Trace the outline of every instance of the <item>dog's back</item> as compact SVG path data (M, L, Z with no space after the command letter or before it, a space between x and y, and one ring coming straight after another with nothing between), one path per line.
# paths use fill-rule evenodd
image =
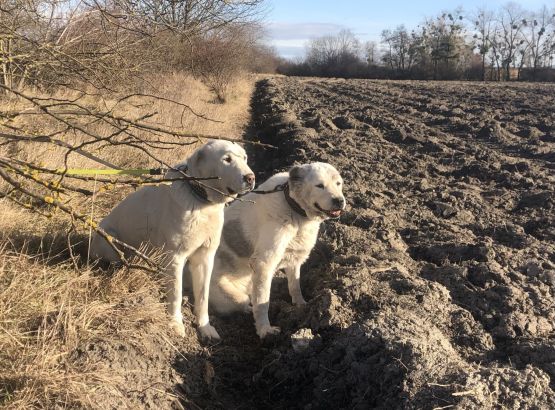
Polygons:
M156 235L153 231L158 225L152 216L160 215L160 212L151 212L150 208L154 205L157 210L164 202L166 185L158 187L144 187L132 193L116 206L100 223L100 227L110 235L120 240L133 247L137 247ZM91 245L91 256L113 262L118 261L118 256L110 244L104 239L95 233ZM152 198L160 199L154 204Z

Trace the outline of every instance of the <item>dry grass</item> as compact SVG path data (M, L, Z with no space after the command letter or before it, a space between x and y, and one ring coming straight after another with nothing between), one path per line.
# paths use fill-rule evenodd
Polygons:
M143 92L189 105L195 112L215 121L209 121L194 115L186 108L168 101L138 97L116 104L116 100L110 97L86 96L80 99L80 103L91 107L96 106L105 109L113 107L114 114L131 118L139 118L148 113L156 113L148 119L149 123L180 131L194 133L235 138L240 138L245 124L248 119L248 106L253 84L253 77L247 76L239 79L234 83L227 103L223 104L215 103L214 96L203 83L183 73L175 73L164 77L155 77L145 81ZM60 166L64 159L65 149L46 144L11 144L0 149L0 154L17 154L20 159L31 159L48 167ZM30 112L18 117L14 126L20 126L24 124L26 129L37 134L47 134L64 126L41 114L37 115L32 112L30 104L14 98L7 101L2 101L4 112ZM126 146L109 146L97 151L90 151L105 160L120 166L134 166L159 165L145 154ZM172 163L187 155L195 146L184 145L170 151L159 150L152 153L163 160ZM68 162L69 167L98 167L98 164L75 153L71 153ZM82 142L80 135L66 134L64 138L65 142L76 144ZM77 93L67 91L54 94L54 98L73 99ZM107 135L110 131L104 123L95 129L90 123L86 125L101 134ZM192 140L183 138L175 141L186 143ZM148 138L149 134L143 131L142 136Z
M62 213L55 213L49 218L44 218L0 198L0 407L15 408L45 408L68 407L102 408L108 406L135 407L141 403L131 399L133 388L144 393L148 386L129 386L133 369L119 368L97 356L85 354L91 345L109 345L117 341L140 351L147 351L153 342L162 352L180 341L167 339L165 309L161 302L158 283L143 272L120 270L109 277L86 265L79 253L83 254L88 232L84 230L74 232L72 238L82 242L73 250L78 254L71 260L67 247L67 233L72 225ZM226 104L214 104L214 96L199 82L183 74L175 74L169 77L152 79L150 86L158 95L188 104L196 111L221 122L210 122L198 118L174 104L159 101L144 107L129 106L121 107L127 115L139 115L145 110L158 112L151 120L186 131L239 138L249 118L248 108L254 80L246 78L236 83ZM0 147L0 154L30 159L53 169L63 164L63 151L57 148L19 143L15 146ZM95 154L115 164L126 167L158 166L152 160L125 147L98 150ZM95 199L95 220L105 214L129 189L97 195ZM171 150L155 153L169 163L176 163L185 158L194 146L185 145ZM70 154L70 167L100 167L76 154ZM37 129L45 130L53 126L47 119L34 116L28 120ZM91 199L69 198L77 209L90 211ZM12 110L24 109L19 102L9 101L3 106ZM199 347L193 332L188 349ZM159 393L175 400L163 387Z
M49 261L19 253L8 252L4 248L0 260L0 325L1 329L0 346L0 403L10 408L18 408L68 406L95 407L96 396L118 394L123 397L124 375L111 370L109 363L81 361L75 353L89 344L116 338L132 338L143 332L163 332L161 325L166 323L163 308L156 293L157 284L141 272L118 272L112 277L95 275L89 270L76 271L68 264L51 265ZM140 300L140 305L129 303Z

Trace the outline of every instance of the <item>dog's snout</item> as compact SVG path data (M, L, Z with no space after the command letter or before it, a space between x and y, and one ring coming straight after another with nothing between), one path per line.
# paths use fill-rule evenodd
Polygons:
M243 178L244 182L249 183L247 184L253 185L255 181L255 177L254 173L250 173L243 176Z
M345 199L341 197L336 197L335 199L334 197L332 201L335 207L336 206L338 208L343 208L345 205Z

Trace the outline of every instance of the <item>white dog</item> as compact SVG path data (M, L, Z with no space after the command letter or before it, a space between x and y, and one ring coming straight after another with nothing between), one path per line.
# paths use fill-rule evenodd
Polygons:
M181 163L174 168L185 171L190 176L199 178L216 177L220 179L204 180L202 184L192 181L175 181L168 185L151 186L142 188L125 198L99 225L111 235L135 248L144 245L160 248L164 251L164 264L167 275L167 302L173 328L181 335L185 334L181 311L182 297L182 273L186 261L192 274L195 303L194 309L201 337L218 339L219 335L209 322L208 311L209 284L214 262L214 256L219 244L224 220L224 205L238 194L252 190L256 178L248 166L246 153L238 144L225 141L213 141L197 149L186 162ZM101 237L96 234L91 245L91 255L113 262L119 261L116 251ZM166 176L172 178L182 176L181 172L172 170Z
M249 300L252 306L257 334L262 338L268 335L278 333L281 329L270 325L268 314L271 281L276 270L284 269L288 279L288 287L293 303L297 305L306 304L300 288L300 268L315 245L320 224L325 219L339 217L346 204L342 191L342 178L334 167L325 163L312 163L293 167L290 171L274 175L259 187L263 190L271 190L281 186L285 190L264 195L249 194L243 199L252 201L235 202L225 210L225 221L221 243L216 255L214 273L210 291L210 304L219 314L240 310L250 311Z

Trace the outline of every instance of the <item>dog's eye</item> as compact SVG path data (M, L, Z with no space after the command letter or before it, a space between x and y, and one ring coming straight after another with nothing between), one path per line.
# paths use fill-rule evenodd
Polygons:
M341 182L339 181L336 183L339 187L341 184Z
M316 187L322 189L324 189L324 185L321 183L319 184L317 184Z
M231 163L232 161L232 160L231 156L226 156L225 158L224 156L224 161L228 163Z

